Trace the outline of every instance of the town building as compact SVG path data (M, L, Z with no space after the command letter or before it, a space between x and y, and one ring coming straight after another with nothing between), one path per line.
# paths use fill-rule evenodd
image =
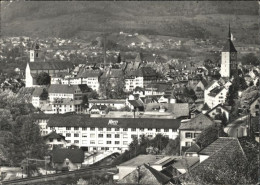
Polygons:
M225 77L230 78L235 75L237 74L237 65L238 67L237 58L237 50L236 50L231 38L231 34L230 25L229 28L228 39L222 51L221 56L221 69L220 74L221 72L221 77Z
M61 135L56 133L56 131L54 131L44 136L43 138L45 142L48 146L48 150L52 150L56 148L66 148L67 144L67 143L64 136Z
M180 120L176 119L160 119L138 118L91 118L87 115L49 115L51 116L37 115L36 113L35 118L36 123L40 125L41 131L43 135L50 133L54 130L59 134L65 136L67 143L79 146L80 147L87 147L89 151L97 150L101 150L122 151L122 152L128 149L128 145L133 141L131 140L135 137L140 138L141 135L145 135L149 138L154 138L157 134L161 134L171 139L175 139L178 135L178 129L180 124Z
M60 149L57 149L53 150L52 155L52 166L58 171L68 170L71 171L80 169L84 160L84 154L83 150L79 149L71 149L64 148Z
M208 127L214 125L216 125L215 124L214 120L205 115L201 113L195 117L189 120L183 120L179 128L180 142L180 150L183 151L188 148L194 143L197 136L204 130Z

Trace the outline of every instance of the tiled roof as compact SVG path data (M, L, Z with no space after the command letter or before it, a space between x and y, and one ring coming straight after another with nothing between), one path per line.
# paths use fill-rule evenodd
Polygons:
M82 78L95 77L100 77L101 75L101 71L99 70L83 69L81 68L77 76L78 78Z
M210 88L215 82L218 82L215 80L211 81L205 88L206 89Z
M184 152L189 153L196 153L200 151L200 147L195 143L193 144L192 144L190 148L189 148Z
M53 157L52 159L53 163L63 163L66 158L67 158L73 163L82 163L84 160L84 154L83 150L79 149L57 149L53 151Z
M159 183L164 184L168 183L171 179L172 178L168 177L162 173L149 166L146 164L143 165L153 174L153 175L157 180Z
M148 163L151 164L155 163L155 162L160 160L164 158L166 156L162 155L146 155L142 154L144 155L139 155L136 157L129 160L125 162L120 164L119 166L139 166L145 163L148 164Z
M180 120L176 119L162 119L140 118L89 118L89 116L81 115L70 115L68 116L62 115L53 116L49 118L48 125L50 127L71 127L75 126L82 127L100 127L105 128L103 127L118 128L159 128L174 129L178 129L180 125Z
M239 141L236 139L238 138L226 137L221 137L219 138L215 141L200 151L199 154L205 155L209 155L210 156L222 150L222 149L226 150L230 150L233 146L233 145L237 145L238 143L240 146Z
M76 90L79 89L82 93L85 92L89 92L90 88L88 88L88 86L86 84L74 85L57 84L56 84L53 84L49 86L48 92L51 93L59 93L68 94L72 94L76 93Z
M34 97L40 97L40 96L42 93L44 88L42 87L35 87L35 88L32 95Z
M116 103L121 104L125 104L126 102L126 100L124 99L103 99L105 100L99 99L92 99L94 100L89 100L89 103L102 103L106 104L104 103L111 104L118 104Z
M230 110L226 107L221 104L219 104L217 105L211 109L206 112L206 114L210 113L211 112L217 108L219 107L227 111L228 112L230 112Z
M179 128L179 130L203 130L208 127L214 124L214 121L212 119L205 115L201 113L202 114L200 114L186 122L181 123L181 124Z
M70 68L69 69L73 68L73 64L70 62L30 62L29 65L31 70L61 70L66 69Z
M204 104L201 110L210 110L210 109L207 103L204 103Z

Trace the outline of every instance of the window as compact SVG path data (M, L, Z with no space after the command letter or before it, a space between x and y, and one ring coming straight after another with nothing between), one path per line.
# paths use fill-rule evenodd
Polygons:
M71 134L70 133L66 133L66 137L71 137Z
M51 138L48 140L51 142L53 142L53 139Z
M71 143L71 140L66 140L67 143Z
M111 138L111 134L107 134L106 136L107 138Z
M119 128L115 128L115 131L119 131Z
M82 130L87 130L87 127L83 127Z
M177 132L177 129L172 129L172 132Z
M194 133L194 138L195 138L201 133Z
M140 131L144 131L144 128L140 128Z
M192 138L192 133L187 132L186 134L185 132L185 138Z
M99 140L98 143L99 144L103 144L103 140Z
M66 127L66 130L71 130L71 127Z
M121 136L119 134L115 134L115 138L119 138Z
M148 128L148 131L152 131L153 129L152 128Z
M74 140L74 143L77 144L79 143L79 140Z
M127 128L123 128L123 131L128 131L128 129Z
M110 144L111 144L111 141L108 141L105 143Z
M96 128L92 127L91 126L90 131L95 131L95 129Z
M169 132L169 129L164 129L164 132Z
M90 138L95 138L95 134L90 134Z
M87 137L87 135L88 134L84 133L83 132L82 137Z
M259 109L259 105L255 105L255 109Z
M185 142L185 146L188 147L192 146L191 145L191 142Z
M131 135L131 137L132 139L137 137L137 135Z
M128 142L127 141L123 141L123 145L128 145Z
M82 144L87 144L87 140L82 140Z
M152 138L154 136L152 135L148 135L148 138Z
M160 132L162 130L160 129L156 129L156 132Z
M74 134L74 137L79 137L79 134L75 133L77 134Z
M107 128L107 131L111 131L111 128Z
M100 138L103 138L103 134L98 134L99 139Z
M74 130L79 130L79 127L74 127Z
M128 138L128 135L127 134L123 134L123 138Z
M57 141L60 142L61 140L61 138L57 138Z
M91 139L90 144L95 144L95 142L96 141L92 140Z
M103 131L103 128L98 128L98 131Z
M120 141L115 141L116 146L117 145L120 144Z
M136 131L136 128L132 128L131 131L134 131L132 132Z

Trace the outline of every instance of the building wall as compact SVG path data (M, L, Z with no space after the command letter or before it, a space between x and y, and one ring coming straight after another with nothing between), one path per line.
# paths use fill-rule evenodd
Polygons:
M27 64L25 73L26 83L26 87L33 87L33 80L30 69L29 64L28 62Z
M49 128L42 130L51 133L54 129L57 133L66 137L67 144L73 144L82 147L80 146L88 147L89 151L98 150L107 150L116 151L120 150L123 151L128 149L128 145L132 142L132 138L135 137L140 138L141 135L145 135L150 138L152 138L159 134L165 135L171 139L175 139L178 135L177 130L169 129L159 129L135 128L131 129L131 128L124 129L119 127L119 131L112 127L110 131L109 128L92 128L88 127L84 128L80 127L79 128L71 127L55 127L51 128L47 127ZM115 119L111 121L116 121Z
M71 171L75 170L80 169L82 164L80 163L72 163L69 159L68 162L68 166L65 159L63 163L55 163L54 162L53 167L57 169L61 169L65 167L68 167L69 169L69 171Z
M250 106L250 111L251 115L255 117L258 116L259 116L259 97L257 100L253 102Z
M199 130L180 130L180 147L184 147L191 146L191 144L195 142L195 138L202 132ZM190 136L192 137L189 137L185 134L190 133Z
M143 77L134 77L136 78L131 78L125 79L125 90L128 91L133 91L136 87L140 87L143 88L144 86Z
M47 139L45 143L50 147L47 149L52 150L54 145L55 145L59 146L63 148L66 147L66 143L67 144L65 140L61 139L59 142L57 139L53 139L53 141L48 140Z
M227 94L228 90L224 88L221 92L214 97L207 95L205 98L204 102L208 104L208 105L211 109L219 104L224 104L225 102L225 101Z
M221 108L217 108L215 109L208 113L209 116L214 119L216 115L220 114L224 114L222 113L224 112L228 121L229 119L229 112L228 111ZM222 112L218 112L218 110L216 109L220 109L221 111Z
M54 99L59 98L65 98L74 99L74 94L59 93L49 93L49 98L52 103L54 100Z
M228 52L222 52L221 57L221 69L220 74L221 72L221 77L230 77L231 73L230 75L231 71L230 73L230 53Z

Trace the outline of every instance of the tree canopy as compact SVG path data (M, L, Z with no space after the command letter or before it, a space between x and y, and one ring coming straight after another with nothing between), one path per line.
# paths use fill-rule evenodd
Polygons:
M242 64L245 65L252 65L256 66L259 65L259 61L260 62L258 58L256 57L254 53L250 53L242 57Z
M36 76L36 83L39 85L49 85L51 80L51 78L48 73L44 72L42 72Z

